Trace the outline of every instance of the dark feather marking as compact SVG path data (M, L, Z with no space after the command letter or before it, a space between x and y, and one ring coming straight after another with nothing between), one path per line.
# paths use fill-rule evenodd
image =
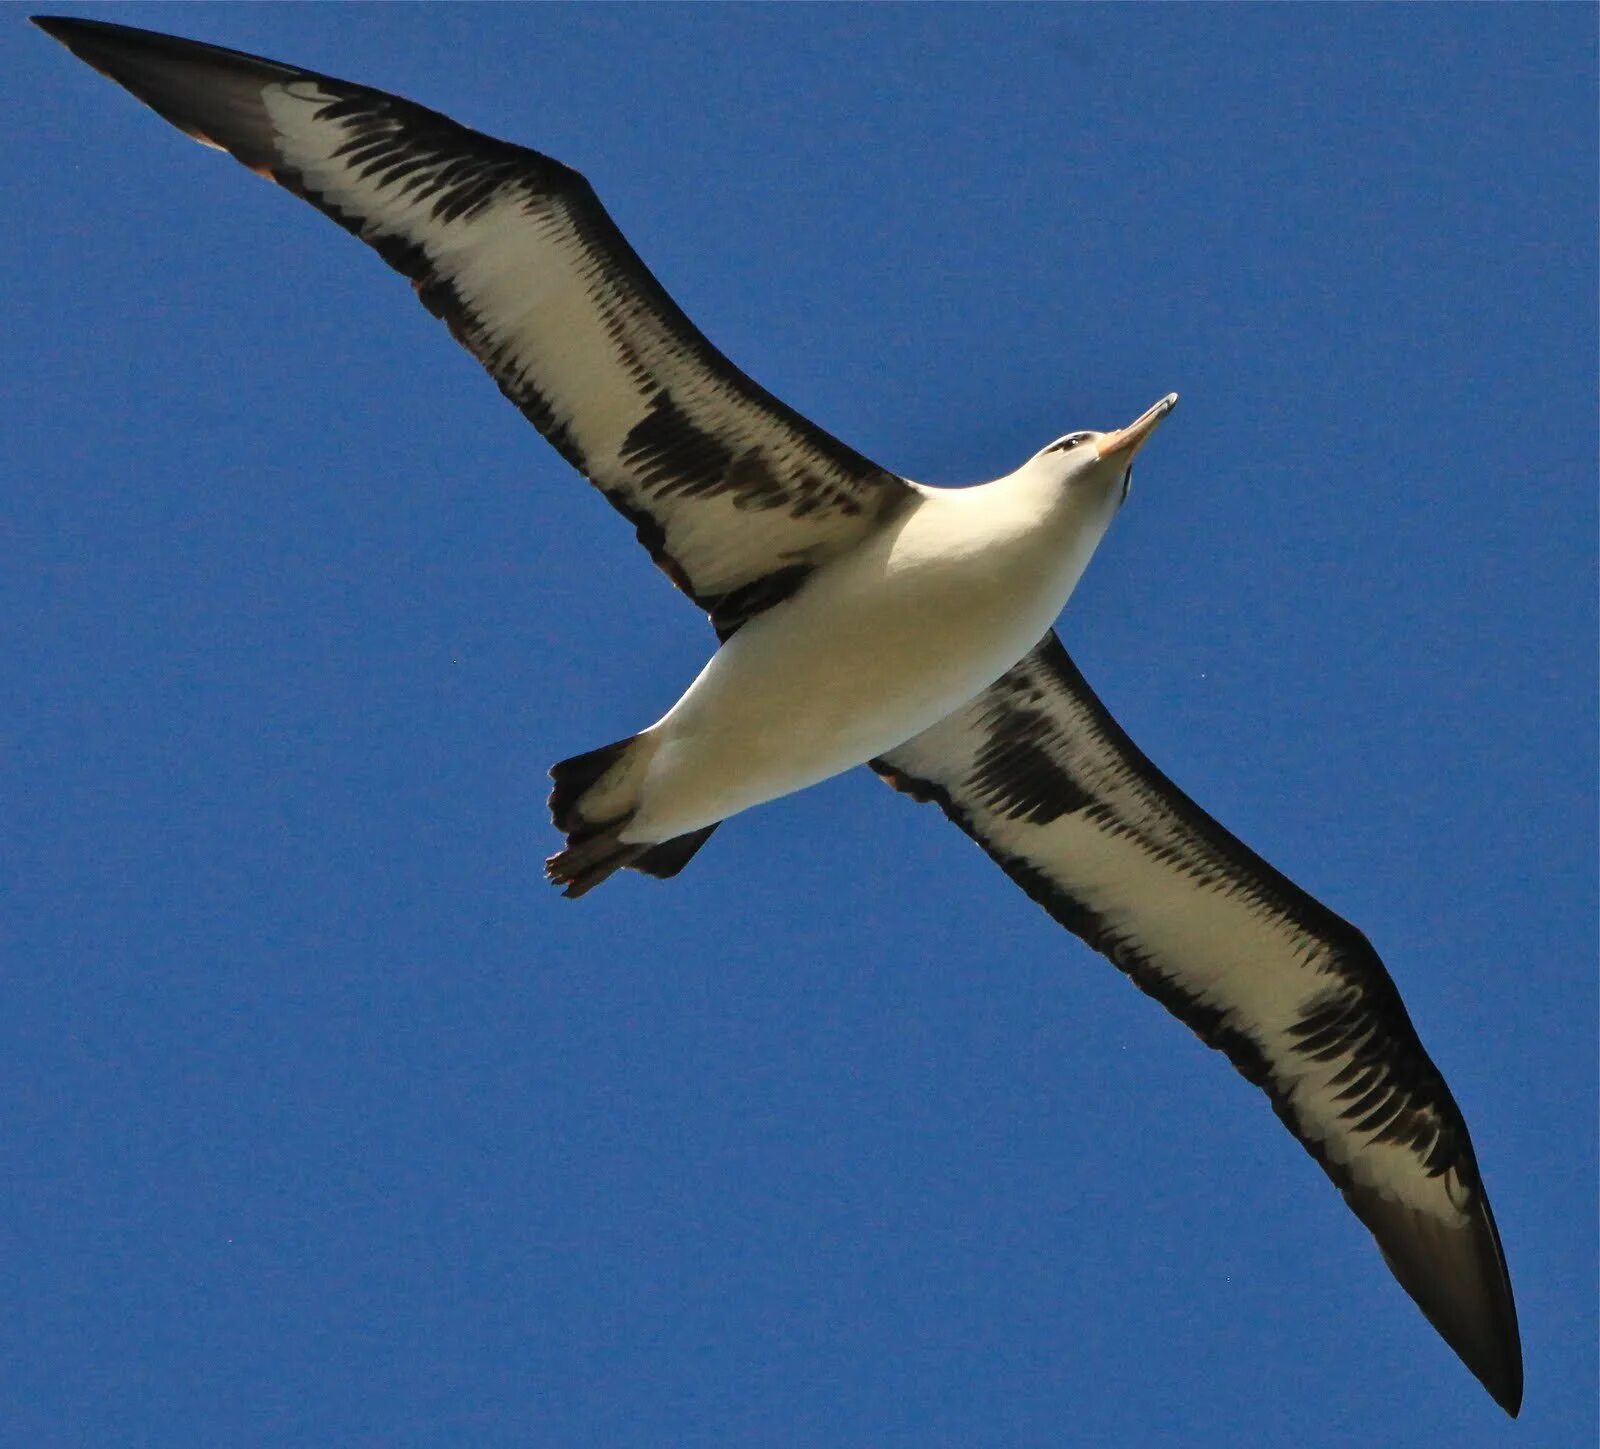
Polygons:
M1085 808L1092 800L1073 777L1056 763L1041 741L1050 727L1048 718L1017 709L997 712L988 743L980 750L967 786L978 800L1001 816L1040 825Z
M698 601L710 616L720 641L725 642L749 619L792 596L805 582L814 571L811 565L801 563L788 566L753 582L720 595L710 596Z
M1016 734L1009 757L992 736L978 753L971 774L954 785L962 802L941 782L915 778L889 758L870 762L896 789L937 805L1058 922L1101 954L1266 1092L1276 1114L1343 1191L1353 1187L1349 1172L1301 1127L1289 1096L1295 1079L1278 1080L1261 1044L1242 1025L1177 982L1131 940L1032 862L999 849L983 836L982 811L1045 824L1067 811L1050 809L1047 800L1078 797L1097 825L1200 881L1225 883L1263 909L1297 923L1334 984L1308 1010L1302 1025L1315 1062L1352 1055L1343 1070L1358 1078L1356 1097L1385 1080L1405 1103L1374 1136L1374 1141L1402 1143L1415 1151L1431 1175L1453 1166L1479 1192L1476 1163L1452 1095L1417 1036L1397 989L1365 936L1267 864L1197 807L1144 756L1104 709L1053 634L991 689L990 731ZM1125 781L1161 798L1183 826L1187 846L1158 845L1145 839L1137 819L1125 818L1103 800L1090 774L1074 772L1069 751L1075 744L1083 750L1085 772L1095 758L1117 757ZM1019 722L1018 700L1048 710L1052 685L1076 704L1085 737L1066 741L1047 713ZM1355 1122L1372 1110L1370 1104L1340 1114ZM1040 763L1047 736L1057 748Z
M679 874L705 843L717 827L716 823L662 842L645 849L627 864L629 868L663 880Z
M792 517L827 509L847 516L859 513L859 505L843 490L831 490L810 475L802 474L796 483L789 483L772 468L759 448L751 448L736 456L720 438L696 426L667 388L659 388L651 398L648 413L630 431L620 452L621 460L637 468L644 492L658 499L728 495L737 508L786 508Z
M724 473L720 488L730 493L739 508L788 506L791 516L801 516L824 506L816 490L796 492L786 487L770 467L759 449L752 448L733 460Z
M676 406L669 389L661 388L651 400L649 412L630 431L619 454L624 462L635 465L646 493L665 498L677 493L693 496L721 490L733 461L733 454L721 440L696 428L685 413Z
M1415 1152L1428 1175L1440 1175L1454 1163L1463 1138L1449 1127L1447 1103L1452 1104L1442 1078L1417 1043L1414 1048L1398 1033L1367 985L1375 978L1369 974L1364 983L1359 961L1341 961L1341 983L1314 1001L1290 1032L1296 1042L1296 1055L1309 1061L1324 1062L1347 1059L1328 1084L1340 1087L1341 1117L1378 1142L1405 1145ZM1392 1109L1382 1114L1372 1111L1379 1091L1393 1094ZM1366 965L1383 971L1374 953Z
M416 201L432 201L431 217L444 222L471 218L483 210L508 181L519 181L545 192L560 184L564 168L551 159L467 129L443 115L416 104L320 77L319 88L335 98L318 108L315 119L341 125L348 138L332 151L333 158L347 160L362 177L375 178L393 166L406 178L399 194ZM392 175L379 184L390 185Z

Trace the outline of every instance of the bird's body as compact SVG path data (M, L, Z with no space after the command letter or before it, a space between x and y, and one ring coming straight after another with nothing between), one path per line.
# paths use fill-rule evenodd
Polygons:
M999 678L1034 646L1060 612L1115 513L1116 497L1104 488L1069 489L1050 453L1041 453L1011 476L967 489L919 487L894 516L843 555L822 566L790 597L753 619L724 644L669 712L642 734L650 755L622 841L646 844L685 834L868 761L918 734ZM604 820L621 803L602 794L594 806Z
M1130 458L1174 403L1170 395L1125 429L1060 438L1007 478L966 490L927 489L877 465L764 391L711 346L650 274L580 175L548 156L483 135L394 95L274 61L104 22L40 18L40 26L180 128L307 200L394 266L546 439L624 514L652 559L709 616L722 646L674 707L646 731L555 765L551 813L568 840L548 873L577 896L624 867L663 877L681 871L721 819L865 761L896 790L936 805L1036 903L1181 1020L1255 1084L1376 1240L1391 1271L1451 1347L1511 1414L1522 1402L1522 1358L1510 1279L1465 1121L1379 957L1361 931L1260 859L1146 759L1083 679L1051 626L1126 493Z

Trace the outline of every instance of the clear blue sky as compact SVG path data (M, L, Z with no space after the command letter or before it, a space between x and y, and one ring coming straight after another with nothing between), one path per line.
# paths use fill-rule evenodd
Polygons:
M541 884L548 763L648 724L692 677L713 641L630 538L377 260L312 211L179 135L6 10L0 513L0 849L1 1438L21 1446L508 1446L1581 1445L1595 1430L1595 11L1591 6L644 8L111 6L85 12L255 51L398 91L582 168L663 282L729 355L796 407L894 470L939 484L994 477L1071 427L1120 425L1169 388L1183 393L1062 625L1069 648L1136 740L1207 808L1373 938L1470 1121L1517 1289L1528 1367L1524 1420L1510 1424L1415 1312L1360 1227L1253 1088L1030 904L956 831L860 772L730 823L677 882L621 881L574 905Z

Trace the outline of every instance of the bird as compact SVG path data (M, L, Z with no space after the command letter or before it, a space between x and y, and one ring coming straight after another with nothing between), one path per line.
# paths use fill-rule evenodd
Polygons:
M1091 689L1061 642L1054 622L1128 493L1133 459L1177 404L1169 393L1121 429L1071 431L996 481L958 489L923 486L881 468L764 390L713 347L654 278L579 173L540 152L481 134L400 96L241 52L103 21L36 15L34 24L178 128L301 197L379 253L564 459L621 512L656 565L710 618L719 646L676 704L652 726L554 765L550 812L566 843L546 863L551 882L578 898L625 869L664 879L680 873L727 817L863 764L911 800L933 804L1054 920L1108 960L1256 1085L1375 1239L1386 1265L1439 1334L1508 1414L1520 1411L1524 1378L1516 1311L1503 1249L1463 1115L1413 1027L1396 985L1365 935L1259 857L1184 794L1136 746Z

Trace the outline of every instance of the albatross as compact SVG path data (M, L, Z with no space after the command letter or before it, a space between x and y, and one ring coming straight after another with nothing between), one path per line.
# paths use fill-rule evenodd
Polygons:
M556 764L550 807L566 841L546 869L568 896L583 896L623 868L669 878L683 869L723 819L864 763L913 800L933 803L1056 921L1106 958L1254 1082L1373 1236L1392 1274L1495 1401L1515 1416L1522 1400L1521 1348L1507 1267L1464 1119L1367 937L1248 849L1179 790L1142 754L1089 688L1053 629L1055 620L1127 494L1133 458L1176 404L1170 393L1121 429L1069 432L996 481L967 488L928 488L883 469L764 391L711 345L653 278L580 174L542 153L483 135L408 100L296 66L112 23L36 16L39 27L180 129L312 203L396 268L551 445L625 516L656 565L711 618L719 646L671 711L639 733Z

